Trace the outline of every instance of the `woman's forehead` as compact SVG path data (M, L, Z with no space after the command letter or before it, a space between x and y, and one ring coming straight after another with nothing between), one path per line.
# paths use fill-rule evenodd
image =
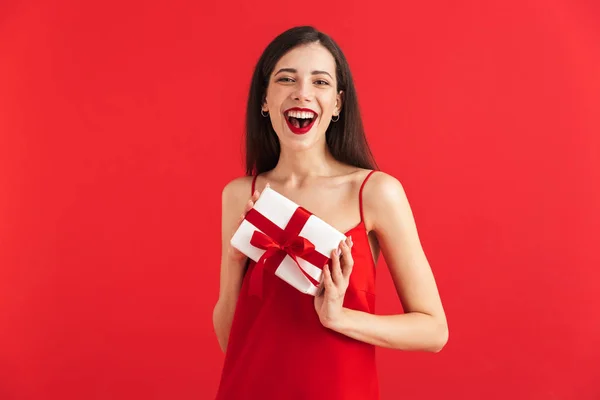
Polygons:
M325 71L333 75L335 72L335 60L330 52L323 46L317 43L312 43L307 45L302 45L295 48L286 53L277 63L274 69L273 74L277 73L281 69L293 69L302 74L307 73L309 74L313 71Z

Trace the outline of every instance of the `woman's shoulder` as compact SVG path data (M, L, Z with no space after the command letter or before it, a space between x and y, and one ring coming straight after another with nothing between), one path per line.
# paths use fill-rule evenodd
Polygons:
M225 184L222 191L222 195L223 203L229 203L227 204L236 203L245 203L251 197L252 193L252 182L254 178L253 176L241 176L232 179Z
M374 170L372 169L356 168L353 172L355 183L362 185L364 184L364 196L368 193L373 197L377 197L377 195L388 195L392 194L402 187L402 185L398 179L392 175L378 169Z
M385 195L387 196L402 188L402 185L398 178L390 174L380 170L370 170L366 169L361 171L364 177L365 182L365 194L367 190L366 186L369 186L368 192L372 194L381 195Z
M399 179L391 174L379 170L369 171L365 173L368 178L364 183L362 194L362 199L365 215L370 219L376 221L389 215L390 211L407 204L406 194L403 186Z

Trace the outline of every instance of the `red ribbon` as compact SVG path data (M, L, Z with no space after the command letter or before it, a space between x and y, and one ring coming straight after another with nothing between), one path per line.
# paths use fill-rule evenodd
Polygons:
M247 213L245 219L260 230L253 233L250 243L255 247L266 250L254 267L250 277L249 290L251 294L261 297L265 269L274 273L284 259L288 255L294 260L298 268L315 286L320 284L301 268L297 259L299 257L320 268L328 262L329 258L316 251L314 244L307 239L298 235L312 214L299 206L284 229L282 229L253 208Z

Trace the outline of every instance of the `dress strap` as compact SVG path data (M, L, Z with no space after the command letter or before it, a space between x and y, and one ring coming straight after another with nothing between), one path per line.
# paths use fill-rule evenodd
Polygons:
M370 177L376 170L371 170L367 176L365 178L362 183L361 188L360 186L359 197L360 212L361 222L365 221L364 220L363 209L362 194L365 184Z
M256 176L255 174L252 181L251 196L254 194L255 190L255 185L258 174Z

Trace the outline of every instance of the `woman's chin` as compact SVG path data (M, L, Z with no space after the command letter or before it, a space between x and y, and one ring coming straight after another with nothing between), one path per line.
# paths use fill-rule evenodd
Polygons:
M318 142L319 133L318 130L318 125L311 126L311 129L304 133L300 134L294 132L288 127L285 121L277 134L280 144L293 151L301 151L313 147L314 143Z
M288 150L295 151L304 151L313 148L319 141L317 137L316 133L311 133L304 135L297 135L288 132L285 136L285 140L282 141L280 136L280 144L282 144L282 147L286 147Z

